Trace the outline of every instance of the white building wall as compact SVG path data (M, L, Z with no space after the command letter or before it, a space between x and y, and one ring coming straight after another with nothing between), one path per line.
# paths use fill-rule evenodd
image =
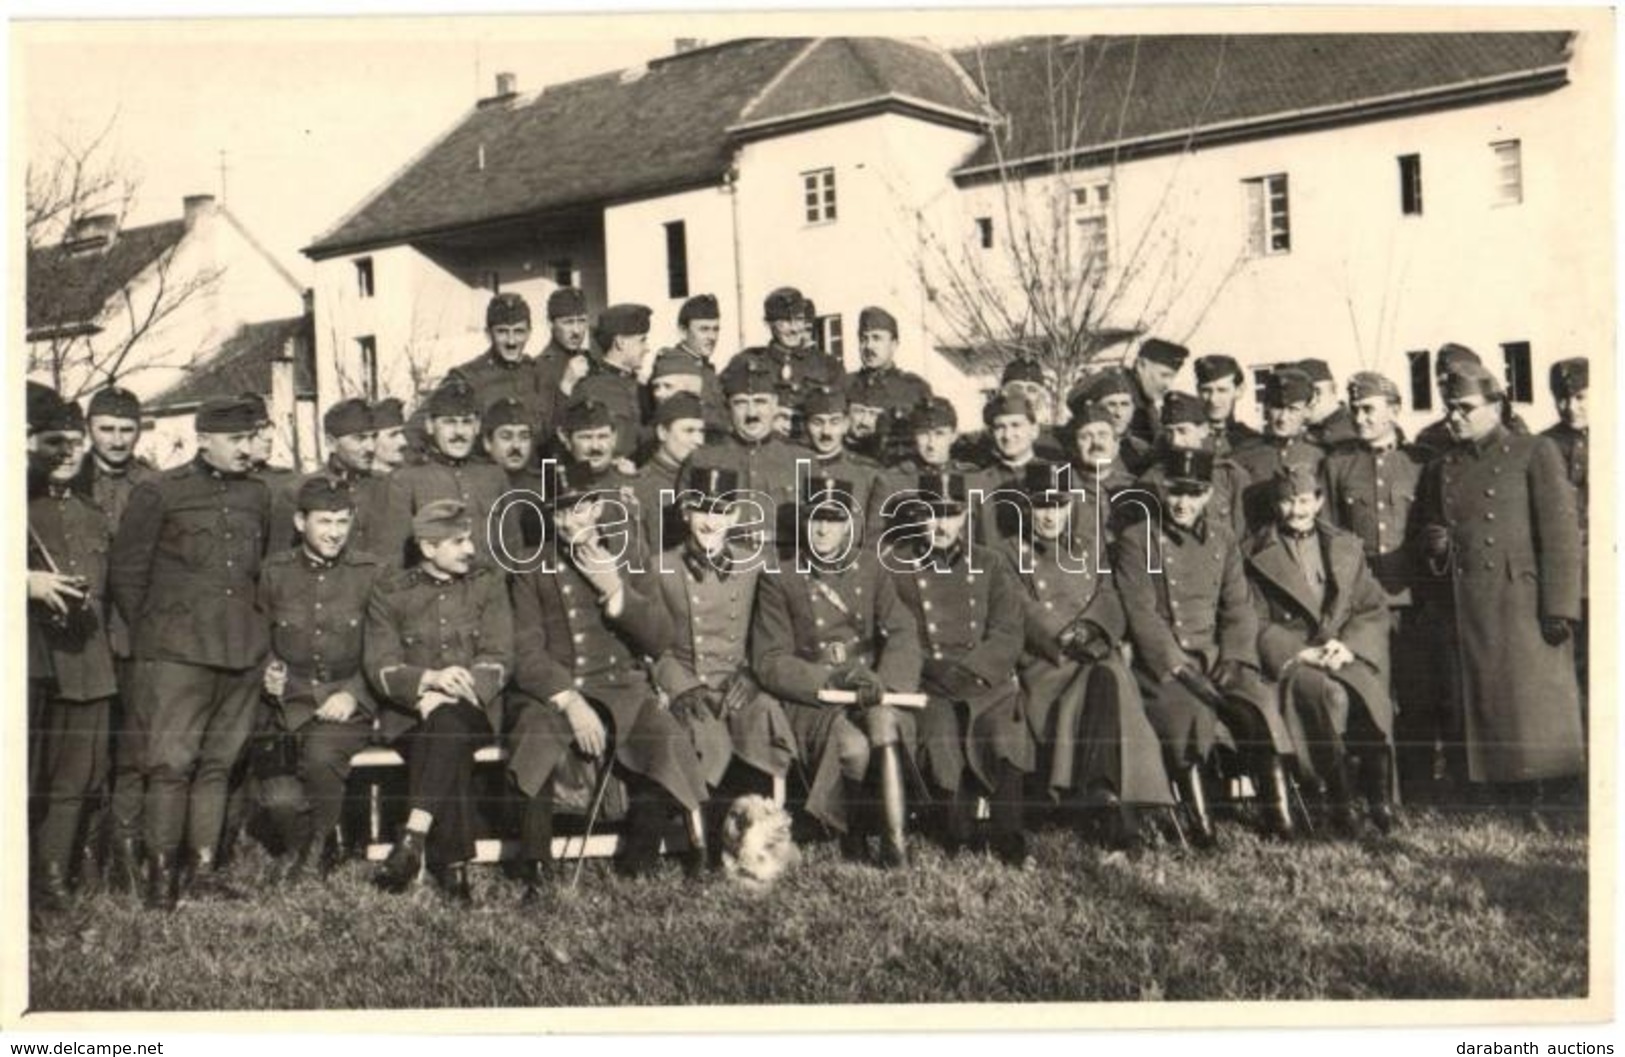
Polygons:
M733 213L733 193L722 185L612 206L604 212L607 301L643 303L653 310L650 339L651 352L677 342L677 315L686 296L669 297L666 224L680 221L684 224L689 296L707 293L717 296L722 320L722 335L715 358L720 366L737 351L740 319ZM755 337L757 312L747 312L746 336Z

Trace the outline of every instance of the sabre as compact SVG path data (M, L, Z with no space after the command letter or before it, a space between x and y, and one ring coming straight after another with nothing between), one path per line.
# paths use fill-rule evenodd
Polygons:
M604 761L595 787L593 799L587 817L580 851L576 858L576 863L570 885L572 891L577 888L584 865L589 842L607 790L607 785L612 773L613 765L612 747L606 743Z

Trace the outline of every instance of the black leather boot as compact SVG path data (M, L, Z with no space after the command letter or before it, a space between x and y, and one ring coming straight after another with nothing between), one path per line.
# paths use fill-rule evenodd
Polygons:
M1025 827L1025 817L1023 797L1024 776L1015 766L1007 762L1000 762L997 785L990 800L991 849L996 857L1005 864L1024 869L1031 869L1036 864L1029 850Z
M196 852L194 866L186 893L189 898L222 901L238 901L245 898L244 892L226 881L221 864L213 849L201 849Z
M551 861L531 860L523 860L516 865L515 876L522 886L520 901L521 905L528 908L538 908L549 902L553 884L553 865Z
M1190 840L1193 847L1204 850L1216 847L1218 842L1215 828L1209 812L1201 764L1192 764L1179 776L1178 783L1191 826Z
M899 745L893 743L879 748L880 768L880 790L883 825L881 835L880 865L888 870L907 866L908 858L905 830L906 826L906 801Z
M866 824L869 813L865 808L863 783L849 778L842 779L847 821L847 828L840 834L839 841L840 852L843 860L850 862L866 862L868 858L868 828Z
M627 810L625 835L613 866L616 873L626 878L636 878L650 875L658 869L661 833L665 820L665 812L645 794L633 796Z
M1270 832L1284 841L1295 836L1296 827L1291 808L1290 790L1283 760L1279 754L1271 753L1261 767L1261 793L1266 799L1266 815Z
M1348 774L1348 760L1343 752L1339 751L1334 754L1327 776L1326 784L1328 803L1328 818L1333 831L1355 839L1360 836L1360 821L1354 807L1352 789Z
M32 909L39 913L59 913L68 909L73 900L73 894L69 885L67 867L61 863L50 862L42 864L35 879L32 895Z
M375 886L387 892L398 893L405 891L416 879L423 866L424 856L424 837L412 830L403 830L389 855L374 872L372 882Z
M319 856L317 862L317 877L325 882L332 874L345 860L345 850L337 837L333 834L329 833L322 842Z
M689 846L682 859L682 864L685 878L691 881L700 881L706 876L710 863L710 858L704 817L702 812L697 811L686 814L685 821Z
M464 862L429 866L429 872L443 896L454 905L464 909L473 905L472 893L468 877L468 864Z
M139 891L142 886L142 858L140 838L130 836L115 836L111 842L111 853L107 871L107 883L113 890L121 892Z
M1396 820L1392 797L1392 758L1386 746L1378 746L1364 754L1362 763L1369 818L1374 827L1384 835L1390 834L1396 826Z
M148 858L147 865L144 902L148 909L173 912L178 906L182 870L181 859L177 852L158 852Z

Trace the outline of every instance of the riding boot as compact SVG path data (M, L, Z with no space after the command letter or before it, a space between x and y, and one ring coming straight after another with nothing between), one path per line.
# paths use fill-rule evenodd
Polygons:
M663 829L666 818L666 811L660 802L645 791L631 793L626 818L626 828L619 855L614 864L615 871L625 877L638 877L647 875L657 870Z
M424 836L416 831L408 829L402 831L390 853L375 871L372 878L373 885L387 892L398 893L405 891L416 879L422 867L424 859Z
M884 825L882 829L880 865L884 868L906 867L908 860L905 832L906 820L906 801L899 745L894 743L880 747L880 791Z
M868 860L868 849L869 815L862 781L843 777L843 799L846 809L846 828L840 833L839 844L842 859L851 862L863 862Z
M682 864L685 876L689 881L697 881L705 876L710 859L708 852L707 829L702 811L685 812L685 824L689 845L688 851L683 855Z
M945 854L952 857L971 846L975 835L975 799L966 788L962 777L960 784L941 799L941 832Z
M1362 759L1369 819L1379 832L1386 835L1393 831L1396 821L1392 798L1392 762L1390 753L1386 746L1377 746L1366 753Z
M182 869L180 855L175 852L158 852L148 856L144 900L147 909L174 911L178 904Z
M444 897L454 905L463 908L472 906L473 900L468 875L468 865L465 861L448 864L434 864L429 867L429 873Z
M1279 754L1270 753L1263 763L1261 784L1263 795L1267 796L1267 816L1271 833L1282 839L1293 838L1296 828L1291 808L1290 789L1284 763Z
M990 801L991 846L995 855L1003 862L1009 865L1025 868L1032 864L1025 829L1023 793L1024 774L1008 761L1000 761L997 784Z
M1179 778L1179 787L1191 824L1191 844L1200 849L1214 848L1217 844L1216 831L1209 813L1201 764L1192 764Z
M49 862L41 865L33 887L33 910L42 913L56 913L66 910L72 903L73 895L68 882L68 871L63 863Z
M141 842L138 837L119 835L112 839L111 859L108 870L108 883L116 892L139 891L141 887L142 860Z
M1359 820L1354 808L1352 791L1348 773L1348 759L1345 753L1339 750L1333 753L1326 780L1329 820L1333 829L1346 836L1359 837Z

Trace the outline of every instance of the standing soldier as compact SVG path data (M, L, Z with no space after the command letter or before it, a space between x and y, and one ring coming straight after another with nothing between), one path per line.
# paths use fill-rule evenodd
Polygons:
M1244 535L1246 526L1242 499L1250 480L1247 473L1229 459L1218 455L1212 441L1210 423L1200 398L1172 390L1165 398L1162 410L1162 436L1159 443L1161 449L1206 450L1214 453L1212 495L1204 514L1210 522L1223 523L1238 540ZM1165 468L1159 461L1142 474L1137 483L1140 487L1159 495L1164 485ZM1145 508L1126 505L1116 513L1127 520L1134 512Z
M1152 336L1142 342L1135 361L1128 375L1134 409L1129 432L1147 444L1153 444L1160 433L1160 415L1162 400L1189 354L1185 347Z
M196 858L198 892L227 894L215 871L225 809L228 777L250 733L268 635L257 601L257 576L269 533L270 496L264 483L249 476L260 413L249 400L227 398L207 400L196 416L198 454L193 461L135 488L112 547L108 580L111 597L131 629L135 667L130 704L146 779L144 829L149 864L146 895L149 907L174 910L179 897L183 838Z
M885 692L917 692L922 658L916 622L871 549L862 545L854 528L857 512L850 483L821 477L809 481L801 512L805 520L796 567L760 577L751 634L751 666L766 691L782 701L809 777L807 812L842 835L843 848L849 857L868 859L867 832L853 810L870 799L863 794L873 760L877 760L883 821L879 863L889 868L906 865L906 807L901 752L918 753L918 733L913 714L881 703ZM823 690L847 691L855 695L851 705L821 701Z
M407 734L409 815L402 833L374 876L374 884L388 892L404 891L425 863L441 891L456 904L472 903L466 868L474 853L473 753L493 737L492 715L500 709L500 695L513 669L514 648L512 614L503 575L475 563L476 547L468 509L454 499L428 502L413 515L413 533L423 557L415 567L381 576L369 597L363 643L364 671L374 691L392 707L381 716L384 735L391 739Z
M1076 420L1081 407L1096 406L1106 413L1117 441L1118 455L1129 476L1138 475L1152 463L1154 449L1152 443L1130 430L1136 416L1135 389L1126 371L1114 367L1100 371L1083 380L1068 397L1068 406Z
M882 307L868 306L859 313L858 331L861 367L845 376L845 388L850 402L853 421L851 443L855 449L887 466L906 455L910 447L906 420L912 409L932 396L931 386L916 374L898 368L895 363L899 344L899 328L896 318Z
M1313 443L1328 451L1359 438L1348 407L1341 402L1334 378L1325 360L1312 358L1298 361L1294 366L1309 378L1313 391L1306 417L1305 435Z
M556 394L543 391L543 377L538 361L526 355L525 350L531 335L531 309L522 296L512 292L494 294L488 303L486 311L486 332L489 343L487 350L449 372L463 379L473 391L475 407L484 410L501 397L512 397L533 408L552 406Z
M88 808L105 793L109 766L109 722L112 699L118 690L105 620L107 561L110 526L104 514L72 487L85 454L84 421L76 402L62 400L49 405L50 413L30 421L37 434L53 434L51 447L62 454L49 469L44 493L30 499L26 515L30 549L57 578L61 608L48 609L38 631L50 659L44 710L38 729L44 808L34 844L34 908L46 912L64 909L70 900L70 869L77 854L80 827Z
M390 566L353 544L356 492L344 483L319 474L307 477L300 487L293 519L300 541L267 557L260 574L260 600L270 629L272 657L281 664L268 666L264 689L277 706L269 725L298 739L298 754L292 782L262 781L262 793L284 849L292 853L286 880L293 881L305 870L312 851L319 848L318 873L325 878L338 863L338 843L331 838L341 813L351 757L367 745L377 707L362 668L362 638L368 600L375 583Z
M351 494L352 516L348 545L396 567L403 565L410 513L404 508L404 495L391 487L388 478L374 474L378 435L371 410L361 398L349 398L330 407L322 419L329 453L325 466L299 479L299 486L290 493L273 494L273 526L272 551L277 552L302 540L303 536L294 523L299 491L309 480L320 477Z
M264 397L252 391L245 391L237 398L253 407L257 424L251 456L250 474L265 482L274 495L280 490L291 490L297 487L297 472L292 468L270 462L275 447L276 427L272 420Z
M637 377L648 350L651 311L647 306L627 303L611 305L600 314L597 335L603 356L594 359L589 374L577 384L571 395L571 401L595 400L606 407L615 429L616 441L613 455L620 459L628 459L639 449L643 434L643 393Z
M1568 479L1576 491L1581 563L1581 617L1574 636L1575 665L1583 713L1589 697L1588 656L1589 651L1588 466L1589 422L1587 408L1587 394L1589 383L1589 360L1583 357L1563 360L1553 364L1550 373L1550 385L1561 420L1541 434L1556 443L1563 457Z
M916 405L909 413L906 429L913 441L910 456L884 472L876 486L879 496L880 530L890 525L902 514L901 505L915 491L921 474L932 472L951 472L969 476L978 472L976 465L956 459L953 454L958 434L958 418L956 409L946 398L933 396Z
M1425 461L1422 451L1406 442L1396 420L1401 395L1395 382L1376 372L1359 372L1349 380L1348 399L1359 440L1328 453L1321 471L1326 491L1324 518L1361 539L1370 571L1386 594L1391 618L1390 650L1393 693L1398 711L1394 738L1400 779L1410 794L1424 795L1431 788L1436 747L1446 732L1446 715L1442 708L1445 682L1438 671L1448 668L1449 636L1439 634L1440 612L1417 577L1417 567L1408 544L1413 505Z
M811 389L803 406L806 427L807 445L813 456L810 469L812 476L824 478L837 477L850 483L863 520L859 530L860 538L871 538L879 519L878 511L884 497L878 493L883 471L879 464L867 457L850 451L845 443L852 424L848 400L844 391L821 386Z
M677 545L684 531L681 509L674 500L669 501L661 494L669 490L674 497L679 489L679 472L690 456L705 444L707 428L700 397L689 393L676 393L656 405L653 422L656 445L654 452L632 479L631 488L637 505L646 552L658 554Z
M726 434L728 427L727 407L713 357L720 338L720 311L717 298L709 293L691 296L680 307L677 321L681 337L677 344L661 350L657 358L672 357L678 362L686 362L700 380L700 388L696 395L700 398L708 433L718 438ZM655 377L651 374L651 385Z
M1213 440L1215 455L1227 459L1235 449L1259 436L1258 431L1235 418L1235 409L1244 379L1241 367L1234 358L1226 355L1210 355L1197 358L1194 367L1198 395L1203 404Z
M735 356L728 366L731 370L738 365L755 365L764 368L777 385L783 388L784 406L794 414L799 414L802 400L809 386L816 384L834 387L841 383L844 373L838 362L822 354L815 345L804 341L805 325L802 319L805 299L794 287L782 287L772 291L764 300L764 318L771 332L770 344L746 349ZM724 377L724 392L728 390Z
M630 793L626 834L619 869L633 875L650 872L657 863L662 830L671 811L681 808L690 822L691 872L703 865L705 841L696 817L706 794L698 759L673 715L661 707L647 670L647 658L664 652L672 630L651 571L629 571L610 554L597 530L603 516L601 496L575 482L567 468L549 467L553 474L545 496L550 518L545 567L516 577L514 593L518 637L509 775L525 803L521 823L521 874L527 904L540 901L551 874L554 778L582 757L599 761L607 752Z
M1394 707L1389 692L1389 616L1386 594L1368 570L1361 540L1318 519L1325 500L1316 474L1303 465L1280 469L1275 478L1277 522L1246 540L1244 551L1260 622L1258 650L1265 676L1281 684L1286 726L1293 741L1300 770L1316 777L1329 795L1332 824L1347 835L1358 835L1359 822L1353 807L1347 757L1357 755L1371 822L1386 835L1393 826L1391 802Z
M1276 472L1284 466L1303 465L1317 471L1324 456L1322 449L1308 440L1305 434L1306 418L1313 391L1309 378L1295 367L1281 367L1266 376L1264 388L1265 431L1258 439L1235 450L1231 459L1245 471L1249 482L1243 496L1243 511L1249 531L1255 531L1274 522L1273 482Z
M1435 358L1435 383L1442 403L1451 376L1468 365L1481 366L1482 360L1475 351L1460 344L1446 343L1438 349ZM1417 435L1415 442L1429 460L1447 451L1456 441L1450 422L1449 414L1445 413L1437 420L1424 427ZM1522 435L1528 433L1527 425L1516 414L1509 403L1503 403L1503 424L1510 432Z
M885 558L895 588L919 625L923 653L922 682L929 700L919 719L924 770L935 791L945 800L944 838L950 855L966 845L971 836L975 798L979 790L990 798L993 852L1007 864L1023 866L1030 862L1024 829L1023 776L1034 769L1034 747L1023 717L1022 691L1015 675L1023 640L1022 589L1007 559L995 550L975 546L966 533L968 491L963 475L932 473L920 476L915 490L930 512L923 528Z
M722 385L729 402L732 431L724 443L699 449L690 457L690 466L696 471L723 469L736 473L739 487L750 502L731 535L755 543L762 558L774 553L782 543L786 548L793 542L781 531L787 515L781 517L778 508L794 506L798 458L811 461L805 450L778 437L772 429L779 402L776 374L763 362L740 355L722 373Z
M1224 524L1207 519L1205 511L1212 494L1212 453L1200 450L1168 449L1163 454L1164 484L1161 516L1144 532L1125 532L1119 540L1114 568L1134 650L1134 666L1149 718L1162 743L1168 770L1177 778L1200 845L1211 846L1216 838L1207 810L1203 772L1222 731L1249 758L1255 782L1268 800L1272 827L1284 838L1294 831L1282 754L1291 746L1273 697L1258 676L1258 624L1236 539Z
M538 384L537 435L539 445L550 445L558 424L559 413L575 384L588 370L591 352L590 331L585 295L576 287L562 287L553 291L548 300L547 313L551 334L549 343L537 357Z
M1542 782L1584 775L1584 745L1572 655L1574 626L1581 614L1579 531L1575 495L1556 445L1547 439L1514 434L1503 423L1504 392L1498 380L1479 364L1467 363L1449 375L1443 395L1456 445L1426 468L1419 491L1415 516L1418 544L1431 574L1449 582L1459 670L1460 731L1453 740L1464 746L1467 781L1493 784L1532 805L1540 803Z
M401 400L390 397L377 401L371 408L371 425L376 434L375 453L372 469L373 474L380 477L387 477L404 465L416 461L407 435Z

